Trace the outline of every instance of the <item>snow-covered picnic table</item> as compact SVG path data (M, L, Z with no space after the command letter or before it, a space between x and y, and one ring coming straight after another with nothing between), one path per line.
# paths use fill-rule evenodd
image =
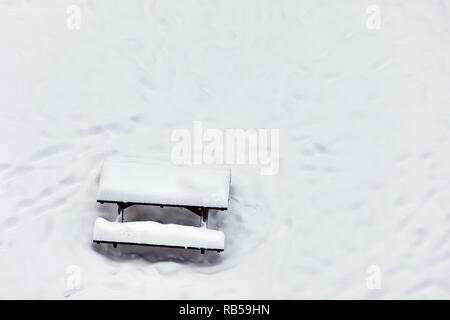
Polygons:
M117 204L122 223L108 221L102 218L97 218L94 227L93 242L98 243L112 243L115 247L119 244L128 244L200 249L202 253L206 250L223 251L225 237L223 231L211 230L207 228L208 210L224 210L228 209L228 203L231 174L229 168L192 167L154 164L138 161L105 161L102 167L97 202ZM124 210L133 205L151 205L163 207L183 207L195 213L201 217L201 228L171 224L162 224L157 222L147 221L124 222Z

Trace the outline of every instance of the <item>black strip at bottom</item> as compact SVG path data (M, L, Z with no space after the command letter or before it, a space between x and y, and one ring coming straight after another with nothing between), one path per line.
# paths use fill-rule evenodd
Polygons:
M250 320L267 319L281 319L302 318L302 315L311 314L317 317L342 316L349 319L358 319L365 318L370 313L369 319L386 318L386 313L400 318L411 315L419 316L425 318L432 314L445 314L449 306L449 301L420 301L416 300L402 301L375 301L371 300L349 301L321 301L309 300L305 301L293 300L152 300L142 301L120 300L119 302L110 300L94 301L81 301L76 299L85 299L89 294L89 288L83 288L85 295L78 296L75 291L67 301L0 301L0 306L3 312L8 312L8 303L11 307L10 312L18 316L23 315L28 317L30 309L37 313L44 314L53 308L49 304L63 305L64 310L70 310L72 317L79 318L86 317L86 309L89 308L89 313L102 319L111 317L118 318L137 318L142 317L142 310L151 310L151 314L155 314L164 319L193 319L197 320L206 319L246 319ZM102 299L101 293L97 293L95 297ZM143 295L142 300L150 297ZM233 295L240 295L236 291ZM8 294L1 297L8 298ZM56 313L49 313L50 316ZM205 298L209 295L205 293Z

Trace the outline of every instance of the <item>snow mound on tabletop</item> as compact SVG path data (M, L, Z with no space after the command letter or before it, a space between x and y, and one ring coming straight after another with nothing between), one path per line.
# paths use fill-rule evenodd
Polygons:
M100 184L97 199L107 201L116 201L173 205L209 207L218 208L228 208L228 203L230 180L231 174L229 168L205 168L155 164L142 162L116 161L107 160L103 163Z

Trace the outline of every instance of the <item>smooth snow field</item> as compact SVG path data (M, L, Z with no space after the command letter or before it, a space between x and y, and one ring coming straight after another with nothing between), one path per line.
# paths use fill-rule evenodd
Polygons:
M322 298L327 299L450 298L450 1L414 0L407 1L323 0L166 0L162 1L0 0L0 298L61 299L299 299ZM185 129L192 133L195 121L201 121L204 129L279 129L279 169L275 174L261 175L260 165L231 164L231 185L228 211L211 213L208 227L225 233L225 251L221 253L179 249L99 244L92 244L94 222L99 216L111 222L117 218L117 206L96 203L102 161L111 158L142 158L171 164L173 130ZM143 221L198 226L199 217L184 209L135 206L126 209L125 221ZM79 9L79 30L68 22L74 7ZM373 23L373 8L379 8L379 25Z

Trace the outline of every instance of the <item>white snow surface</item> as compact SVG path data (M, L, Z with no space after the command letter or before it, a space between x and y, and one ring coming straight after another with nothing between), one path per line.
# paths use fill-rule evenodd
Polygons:
M224 249L224 245L225 237L223 232L200 227L188 226L184 226L173 224L163 224L156 222L150 221L116 222L111 222L101 218L97 218L95 222L93 236L93 241L107 241L127 243L178 246L194 248L215 249Z
M229 168L196 167L155 164L143 161L109 161L104 162L101 169L99 189L97 199L105 201L126 202L159 204L219 208L228 208L230 182L231 178Z
M334 298L450 298L450 2L435 0L356 0L340 1L324 0L130 1L85 0L0 0L0 205L0 298L122 299ZM113 221L117 216L117 206L96 203L101 163L106 158L148 158L170 163L172 131L179 128L191 129L194 120L201 120L205 128L276 128L280 130L280 171L274 176L261 176L257 166L234 165L228 210L210 215L209 227L226 233L225 252L201 254L194 250L92 244L92 229L98 216ZM198 225L198 216L183 209L134 206L126 209L126 221L152 221L192 226ZM67 5L78 4L81 10L81 30L66 29ZM368 5L377 4L381 11L381 28L373 31L366 27ZM379 268L381 289L371 291L367 285L371 264ZM70 286L71 270L79 270L80 289Z

